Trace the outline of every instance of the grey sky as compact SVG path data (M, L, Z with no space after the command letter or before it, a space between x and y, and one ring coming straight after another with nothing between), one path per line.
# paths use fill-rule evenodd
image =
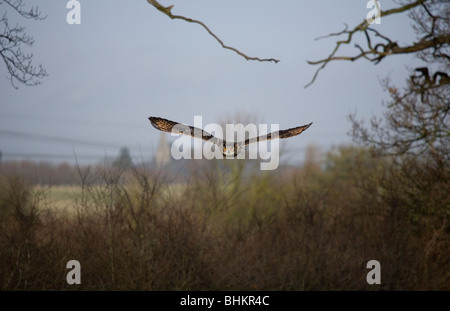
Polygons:
M169 18L144 1L81 0L81 25L67 25L66 0L26 1L38 6L48 18L41 22L20 19L9 9L7 17L28 27L26 31L36 39L32 50L35 64L42 63L49 74L37 87L19 86L19 90L13 89L7 78L5 65L0 63L0 148L6 161L14 154L45 154L70 156L64 160L71 161L74 150L80 158L92 163L106 155L115 157L121 146L127 146L134 157L148 159L157 145L161 134L152 127L147 119L151 114L192 125L195 115L202 115L204 124L216 123L237 112L257 113L262 123L277 123L282 129L314 122L313 126L300 136L288 140L285 147L302 153L308 144L315 143L324 149L352 141L346 133L351 127L345 116L356 110L361 118L368 119L371 115L380 113L382 100L387 98L378 81L389 74L394 82L403 86L408 67L418 63L412 56L397 56L385 59L377 66L364 61L331 63L319 75L315 83L304 89L317 67L306 64L306 60L315 60L326 57L332 49L336 40L332 38L315 41L317 37L344 29L344 23L353 26L365 19L368 12L366 1L356 0L334 1L269 1L265 0L239 1L185 0L159 1L164 5L174 4L173 13L201 20L228 45L232 46L251 56L281 59L278 64L247 61L233 52L224 49L200 26ZM415 40L408 17L383 17L377 28L403 44ZM393 1L380 1L383 10L396 5ZM81 144L81 142L105 142L98 146ZM46 136L57 136L68 140L55 141ZM11 131L36 135L12 135ZM3 4L0 8L2 17L7 6ZM345 50L354 54L353 45Z

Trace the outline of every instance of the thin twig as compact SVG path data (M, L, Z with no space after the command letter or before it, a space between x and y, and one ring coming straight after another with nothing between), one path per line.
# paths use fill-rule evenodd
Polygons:
M254 60L264 62L264 61L278 63L279 60L272 58L266 58L252 57L245 54L235 48L225 45L222 40L211 31L203 22L193 19L189 18L179 15L173 15L171 12L173 5L165 7L160 4L155 0L148 0L146 1L157 9L165 14L172 19L179 19L183 20L187 22L194 23L201 25L208 33L216 39L223 48L231 50L243 57L247 60Z

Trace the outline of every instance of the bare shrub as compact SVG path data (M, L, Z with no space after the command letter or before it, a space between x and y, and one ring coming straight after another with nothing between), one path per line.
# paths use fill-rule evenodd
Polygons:
M446 171L437 172L428 167L430 162L408 162L410 169L405 173L391 158L373 158L369 151L352 147L340 147L326 155L323 162L316 162L288 171L258 173L244 162L228 162L227 167L219 161L196 166L187 183L169 181L164 171L142 167L120 170L109 166L78 168L80 190L71 197L78 213L74 215L52 213L46 198L47 189L32 186L20 177L2 176L0 191L0 282L2 289L15 290L79 290L381 290L409 290L448 289L450 240L446 215L448 200ZM381 285L371 286L366 283L366 263L373 258L381 263ZM69 285L66 281L66 262L77 259L82 267L81 285Z

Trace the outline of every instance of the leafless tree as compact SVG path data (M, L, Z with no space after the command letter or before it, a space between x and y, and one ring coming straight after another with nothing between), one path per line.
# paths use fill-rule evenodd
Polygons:
M44 20L46 17L42 15L37 6L33 6L28 9L22 0L0 0L0 7L6 10L0 20L0 54L7 69L9 78L13 87L17 89L18 87L15 82L28 86L40 84L40 80L48 75L42 65L35 66L33 63L33 54L26 54L20 49L24 46L31 47L34 43L33 37L27 34L24 27L18 24L11 26L8 19L7 12L8 10L26 19L37 20Z
M372 117L370 124L370 130L365 126L364 121L357 120L355 113L349 116L352 126L352 136L356 142L373 147L378 154L397 155L407 154L417 156L429 153L440 156L448 161L450 160L450 84L442 85L438 84L427 87L425 98L423 86L418 87L410 80L404 90L398 90L387 78L382 82L384 89L388 91L390 96L389 102L383 104L386 108L382 118Z
M427 62L434 61L444 62L448 63L450 59L450 53L449 49L450 37L449 29L450 21L450 6L447 0L419 0L415 1L401 1L400 6L389 10L380 12L380 18L386 18L398 14L407 13L412 21L414 29L418 37L417 41L408 45L400 46L398 42L379 32L376 28L376 23L373 27L366 19L349 31L347 24L344 30L318 38L319 39L344 36L344 39L337 41L335 47L328 57L315 61L307 61L312 65L321 65L316 71L312 79L306 86L307 87L315 81L320 71L326 67L330 62L338 60L355 61L361 58L365 59L376 64L382 61L386 56L413 53L422 59ZM338 56L339 48L354 42L357 53L351 56ZM356 43L358 35L362 35L365 40L365 46L359 43Z
M345 40L337 41L334 49L328 57L317 61L309 61L313 65L320 65L308 86L314 82L319 72L329 63L338 60L355 61L359 59L364 59L376 64L382 61L387 56L399 54L413 54L426 64L424 66L410 70L405 87L401 89L393 85L388 77L381 82L384 89L389 92L391 99L384 104L387 109L381 118L373 117L370 123L370 130L365 126L364 121L358 121L355 114L349 116L352 126L352 135L355 141L372 147L381 154L400 155L407 154L417 156L426 153L439 156L441 160L449 161L450 149L450 131L448 125L450 121L450 79L448 74L450 67L450 2L442 0L428 0L406 1L401 0L398 7L385 11L381 11L381 18L403 13L408 14L417 37L415 42L402 46L396 40L389 38L387 34L382 34L376 29L376 24L372 25L366 20L349 31L347 26L343 31L331 34L325 37L345 36ZM340 47L354 42L357 53L352 56L337 56ZM356 42L358 33L364 38L365 46Z

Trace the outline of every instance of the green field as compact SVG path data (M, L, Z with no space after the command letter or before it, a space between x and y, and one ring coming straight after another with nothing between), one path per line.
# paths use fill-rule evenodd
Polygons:
M53 186L48 189L48 197L50 202L49 206L53 207L55 211L65 213L72 216L76 211L76 205L75 201L81 194L81 187L74 185L72 186L66 185L62 186Z
M55 212L62 215L72 216L76 214L77 209L82 205L83 191L81 186L77 185L57 185L53 186L35 186L35 192L42 192L46 200L43 200L41 207L49 208ZM84 197L88 205L94 206L93 211L98 209L98 205L102 202L106 204L107 197L102 194L106 191L104 186L90 186L85 189ZM186 185L180 184L168 184L161 190L160 197L164 199L169 199L173 200L180 197L180 196L186 188ZM126 186L121 186L119 189L124 192L133 192L133 186L128 185Z

